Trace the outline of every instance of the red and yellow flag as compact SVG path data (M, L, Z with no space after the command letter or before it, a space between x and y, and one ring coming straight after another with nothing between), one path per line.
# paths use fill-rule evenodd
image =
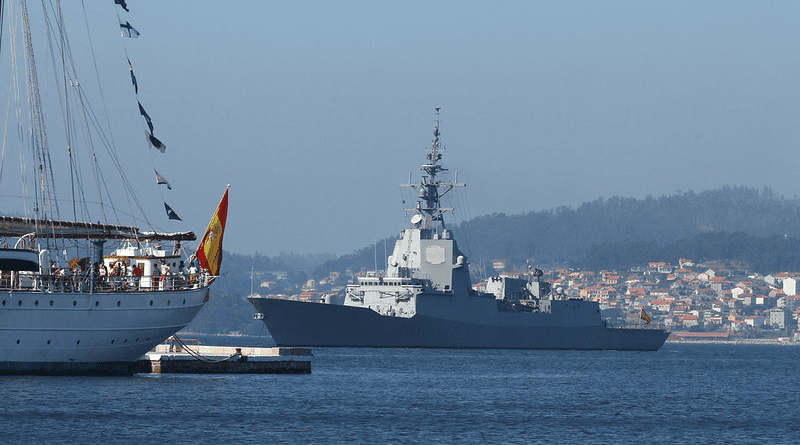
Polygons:
M222 244L224 231L227 217L228 197L228 188L226 188L225 194L220 202L199 245L196 254L201 266L206 269L214 276L218 276L222 260Z
M644 309L642 309L641 312L640 318L648 323L648 324L651 323L651 319L649 315L646 313Z

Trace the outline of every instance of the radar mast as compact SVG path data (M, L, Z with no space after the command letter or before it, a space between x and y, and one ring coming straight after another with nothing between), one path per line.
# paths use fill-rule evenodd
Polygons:
M413 226L431 233L431 230L438 230L438 227L434 227L434 222L438 222L443 230L445 227L443 214L454 209L441 207L441 197L454 188L466 186L457 182L457 172L454 183L443 182L437 178L438 173L448 171L438 163L442 157L442 153L446 151L440 141L439 121L441 107L435 107L435 122L433 132L433 138L431 147L425 150L427 154L426 161L421 168L423 172L419 183L409 183L402 186L417 190L418 198L416 207L408 210L414 213L411 220Z

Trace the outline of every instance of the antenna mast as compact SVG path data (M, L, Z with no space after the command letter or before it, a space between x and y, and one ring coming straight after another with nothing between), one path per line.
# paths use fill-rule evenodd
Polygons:
M426 149L427 157L426 163L420 168L424 172L419 183L410 183L403 186L418 190L418 199L416 208L408 209L415 213L411 220L412 224L419 225L425 230L432 230L434 222L438 222L444 228L443 214L454 209L441 207L441 197L456 187L462 187L466 184L460 184L456 181L452 183L441 182L437 177L438 173L448 171L438 163L442 157L442 153L446 151L439 139L441 134L439 130L441 107L435 107L435 121L431 148Z

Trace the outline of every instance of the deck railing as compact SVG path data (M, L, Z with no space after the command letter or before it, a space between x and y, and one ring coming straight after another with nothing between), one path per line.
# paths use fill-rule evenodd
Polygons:
M0 271L0 291L20 291L98 293L129 292L180 291L207 287L210 283L212 277L206 272L189 275L180 274L151 276L98 276L92 277L86 274L70 275L46 275L34 273Z

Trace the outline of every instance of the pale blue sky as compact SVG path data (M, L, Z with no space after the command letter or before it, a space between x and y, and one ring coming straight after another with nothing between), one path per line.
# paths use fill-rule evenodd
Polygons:
M730 185L769 186L791 198L800 191L797 174L800 112L799 57L800 2L673 1L371 2L174 1L130 0L131 13L119 13L141 32L139 40L120 40L112 7L97 14L111 21L111 34L98 29L93 36L113 53L128 52L140 82L140 96L169 152L152 160L175 187L164 195L186 223L163 223L164 229L202 232L227 182L231 184L226 250L243 253L314 252L347 253L398 232L405 225L402 200L413 199L398 187L412 171L415 178L431 137L434 106L442 107L442 140L448 149L443 162L469 186L455 192L456 221L496 212L515 213L554 208L617 195L637 198ZM134 99L133 103L130 118L137 133L141 131ZM160 220L157 207L149 218Z

